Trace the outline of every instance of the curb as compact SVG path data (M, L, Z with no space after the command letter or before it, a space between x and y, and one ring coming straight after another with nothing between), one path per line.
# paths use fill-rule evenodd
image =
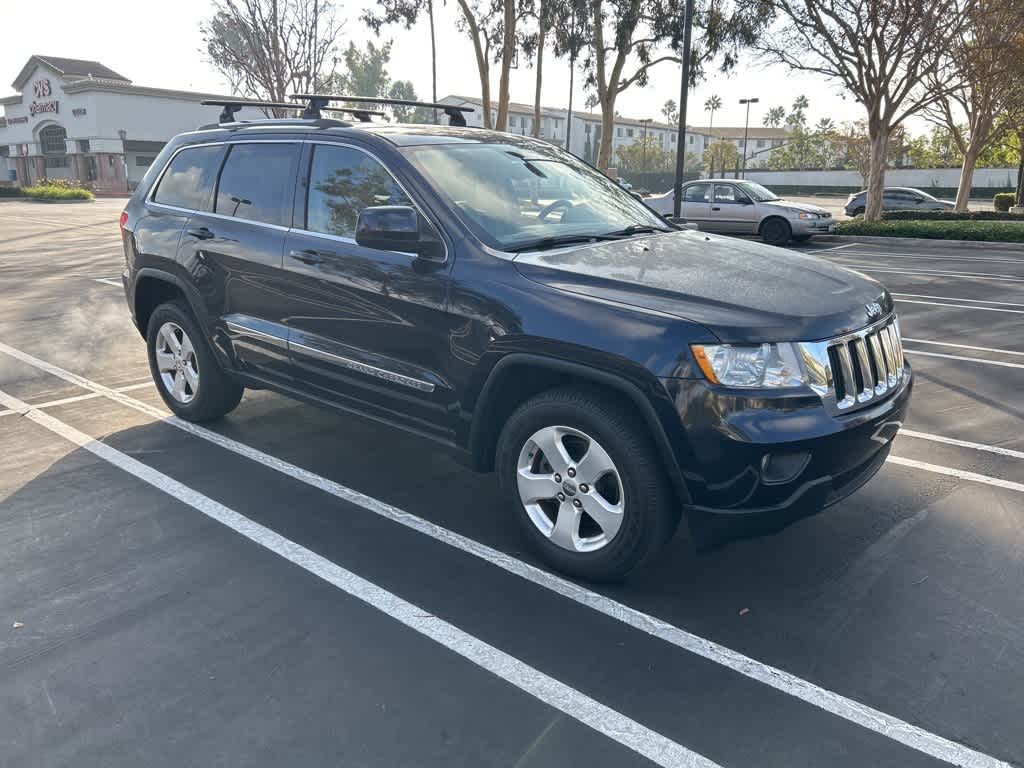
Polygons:
M974 240L958 240L934 238L919 238L888 236L833 235L815 235L812 240L818 243L833 243L838 244L855 243L891 245L900 243L913 246L951 246L960 247L983 246L987 249L996 250L1024 251L1024 243L1014 243Z

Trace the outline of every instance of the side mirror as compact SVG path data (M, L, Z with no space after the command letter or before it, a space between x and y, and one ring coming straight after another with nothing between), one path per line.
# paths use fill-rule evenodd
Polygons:
M358 214L355 237L356 243L363 247L380 250L414 253L423 260L443 262L445 258L444 246L433 231L433 227L422 219L418 211L409 206L390 205L366 207Z

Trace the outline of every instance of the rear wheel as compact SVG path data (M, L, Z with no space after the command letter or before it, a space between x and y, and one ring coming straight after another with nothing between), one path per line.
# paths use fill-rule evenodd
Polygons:
M789 223L785 220L781 218L769 218L762 223L761 228L761 235L764 241L769 244L778 246L782 246L788 243L792 235L792 231Z
M195 422L216 420L236 408L245 389L231 379L219 366L189 309L177 302L168 302L158 306L150 316L147 331L147 344L151 373L162 398L170 410L183 419Z
M619 580L646 559L658 552L674 531L680 515L673 494L652 441L632 413L600 394L568 388L544 392L521 405L506 422L499 439L496 458L499 482L524 533L547 564L568 574L596 581Z

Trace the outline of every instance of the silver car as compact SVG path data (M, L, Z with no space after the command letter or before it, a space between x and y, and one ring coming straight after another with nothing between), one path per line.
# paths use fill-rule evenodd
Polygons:
M681 215L684 221L694 223L703 231L734 235L759 235L766 243L783 246L791 240L805 241L815 234L826 234L835 230L835 223L830 212L821 207L783 200L759 183L743 180L713 179L688 182L683 185L683 197ZM644 202L659 213L670 216L673 212L673 191L645 198Z

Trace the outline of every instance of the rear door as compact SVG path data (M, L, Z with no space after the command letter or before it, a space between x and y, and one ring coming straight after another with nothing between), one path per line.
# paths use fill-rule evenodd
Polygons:
M411 253L376 250L359 246L354 239L357 216L364 207L379 205L410 205L418 207L392 173L369 151L354 145L310 142L305 151L296 225L287 238L284 263L290 309L288 317L290 348L295 374L312 393L409 428L449 438L448 408L453 398L446 376L450 330L446 304L447 282L451 264L425 261Z
M182 250L194 280L218 321L216 331L229 339L240 369L256 375L280 378L288 376L290 364L287 352L287 303L281 300L279 288L285 238L290 222L301 144L295 140L228 143L211 205L189 217L182 238Z
M698 224L701 230L716 231L710 218L710 202L711 184L705 183L694 183L683 188L683 198L681 206L681 214L684 220Z

